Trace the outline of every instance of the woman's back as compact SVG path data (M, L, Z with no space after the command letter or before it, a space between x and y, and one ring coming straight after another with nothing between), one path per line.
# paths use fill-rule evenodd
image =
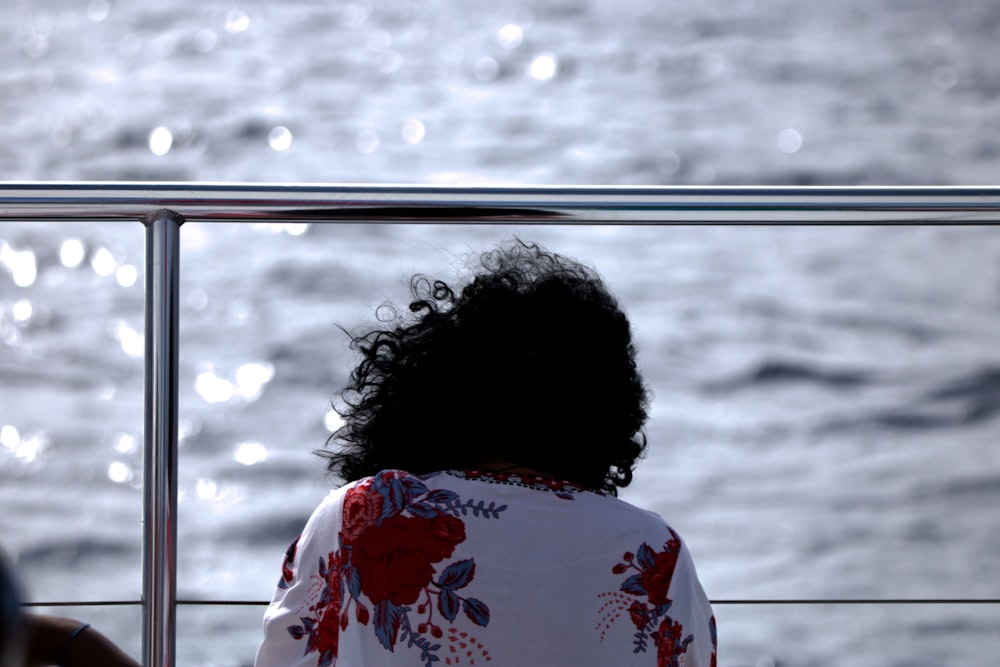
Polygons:
M411 665L681 665L714 665L714 619L688 553L677 534L656 515L601 493L541 476L465 471L414 476L400 471L386 471L333 491L315 512L295 546L290 549L275 598L265 617L266 637L257 656L257 667Z

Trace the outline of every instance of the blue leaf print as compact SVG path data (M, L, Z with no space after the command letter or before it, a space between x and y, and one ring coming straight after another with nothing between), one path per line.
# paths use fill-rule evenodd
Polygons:
M409 497L417 497L427 493L428 489L419 478L411 475L405 475L400 478L401 483L406 487Z
M648 592L641 582L641 575L637 574L631 576L622 583L620 590L633 595L646 595Z
M472 581L475 571L475 566L474 559L467 559L455 562L449 565L442 574L437 583L438 586L444 589L457 589L465 586Z
M375 633L380 642L386 649L393 650L400 624L401 616L400 608L388 600L383 600L375 605L374 610L374 618L373 622Z
M349 565L346 569L348 588L352 598L356 599L360 598L361 590L360 576L357 570L353 565Z
M442 514L441 511L434 507L423 502L418 503L410 504L406 509L414 516L426 519L432 519Z
M458 494L450 490L444 489L437 489L432 491L422 499L426 502L436 504L450 504L458 500Z
M484 627L488 625L490 613L487 605L478 599L470 598L464 601L463 609L467 617L474 623Z
M443 617L450 622L454 621L459 609L459 597L450 589L442 589L439 596L439 609Z
M384 497L383 510L379 519L379 524L383 520L392 516L398 515L404 508L408 501L406 489L402 482L398 479L385 480L378 492Z
M305 654L311 653L315 649L317 642L317 637L314 629L315 627L312 619L299 617L303 622L303 626L308 639Z
M319 600L317 604L324 608L330 604L332 598L332 594L331 587L328 585L324 587Z
M645 542L640 545L637 555L637 562L641 570L646 570L655 567L655 551Z

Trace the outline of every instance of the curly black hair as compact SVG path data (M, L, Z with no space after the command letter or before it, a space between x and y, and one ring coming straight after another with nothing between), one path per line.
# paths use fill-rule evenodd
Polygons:
M396 312L395 322L353 338L352 345L363 357L334 403L346 423L327 440L328 449L316 452L328 459L328 472L348 482L391 468L422 474L440 470L472 468L490 459L507 461L613 494L631 482L633 470L647 443L642 428L647 416L648 394L636 365L629 321L596 272L582 264L517 239L483 255L473 280L458 292L441 281L418 275L411 280L412 301L408 314Z

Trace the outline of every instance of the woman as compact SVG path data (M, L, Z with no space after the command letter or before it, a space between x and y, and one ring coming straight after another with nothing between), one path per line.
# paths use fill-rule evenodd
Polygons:
M265 615L265 637L257 653L256 667L358 667L410 665L613 666L636 665L708 667L716 663L715 621L684 542L660 517L616 499L616 489L627 486L643 449L647 394L636 366L629 321L597 275L582 264L517 241L484 255L473 279L459 291L419 275L412 283L414 302L390 324L353 339L361 358L340 398L345 425L332 436L326 456L330 473L348 483L327 496L285 555L277 590ZM35 643L70 667L101 664L135 665L94 630L65 619L37 618ZM34 647L32 664L49 664Z
M265 616L265 638L257 654L256 667L355 665L654 665L715 665L715 621L684 543L661 518L616 499L616 490L629 484L636 461L643 453L647 395L636 367L629 322L598 276L584 265L518 241L484 255L473 279L460 291L418 275L412 283L414 301L388 325L353 339L362 357L340 399L345 425L331 437L327 469L348 484L328 495L286 555L277 591Z

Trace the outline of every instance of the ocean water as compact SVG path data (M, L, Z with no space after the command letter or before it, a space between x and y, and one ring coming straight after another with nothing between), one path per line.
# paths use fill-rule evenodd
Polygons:
M688 541L713 599L1000 598L1000 353L1000 232L993 228L827 227L537 227L189 224L182 227L179 595L186 600L269 598L283 551L329 486L313 453L336 424L328 403L353 363L343 331L371 323L380 303L405 301L409 275L460 276L468 256L514 234L590 262L604 275L634 321L641 363L655 395L648 456L622 497L663 514ZM1 28L0 171L4 179L640 184L996 184L1000 167L1000 61L991 58L1000 9L991 2L749 2L250 2L149 4L96 1L12 4ZM135 600L140 594L142 387L142 225L2 223L0 235L0 545L14 557L32 600ZM719 605L720 665L991 665L1000 651L1000 608L968 605ZM249 665L259 638L260 607L180 607L178 665ZM138 654L138 611L130 606L62 610L93 622Z

